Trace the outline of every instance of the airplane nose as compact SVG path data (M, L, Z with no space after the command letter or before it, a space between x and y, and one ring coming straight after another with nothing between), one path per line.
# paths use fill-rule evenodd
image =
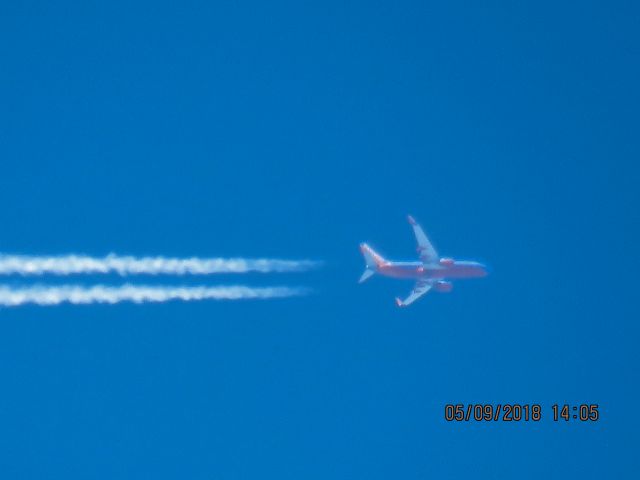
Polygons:
M480 266L482 268L483 272L483 276L486 276L490 274L492 270L491 269L488 265L484 264L481 263Z

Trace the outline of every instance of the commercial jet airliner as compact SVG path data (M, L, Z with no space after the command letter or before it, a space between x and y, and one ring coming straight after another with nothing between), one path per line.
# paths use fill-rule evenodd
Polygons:
M453 285L448 279L472 278L483 277L488 274L487 267L481 263L473 261L463 261L445 257L440 258L421 227L412 217L408 215L408 220L413 228L417 243L417 250L420 262L394 262L386 260L365 243L359 244L366 263L366 270L359 279L359 283L362 283L376 273L389 277L407 279L415 279L416 283L410 295L404 300L396 299L396 304L400 307L408 306L433 288L435 291L447 293L452 290Z

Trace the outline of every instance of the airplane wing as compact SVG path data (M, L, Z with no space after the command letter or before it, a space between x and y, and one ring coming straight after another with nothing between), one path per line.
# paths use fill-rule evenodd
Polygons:
M412 227L417 241L417 250L421 261L426 264L436 262L439 257L436 251L421 227L410 214L408 220Z
M409 296L404 300L396 298L396 304L400 307L405 307L409 305L428 292L432 287L434 282L430 281L421 281L423 280L417 282Z

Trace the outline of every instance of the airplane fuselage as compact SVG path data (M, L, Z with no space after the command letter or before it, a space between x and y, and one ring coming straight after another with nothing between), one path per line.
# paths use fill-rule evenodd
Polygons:
M437 280L471 278L485 277L488 273L486 266L481 263L473 261L451 261L446 264L437 263L433 264L424 264L421 262L393 262L387 261L377 266L377 273L386 276L394 278L415 279L433 279Z

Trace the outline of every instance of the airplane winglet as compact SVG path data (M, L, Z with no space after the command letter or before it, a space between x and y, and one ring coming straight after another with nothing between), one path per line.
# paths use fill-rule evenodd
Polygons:
M407 220L408 218L408 222L412 225L416 225L417 223L414 218L410 215L408 215Z

